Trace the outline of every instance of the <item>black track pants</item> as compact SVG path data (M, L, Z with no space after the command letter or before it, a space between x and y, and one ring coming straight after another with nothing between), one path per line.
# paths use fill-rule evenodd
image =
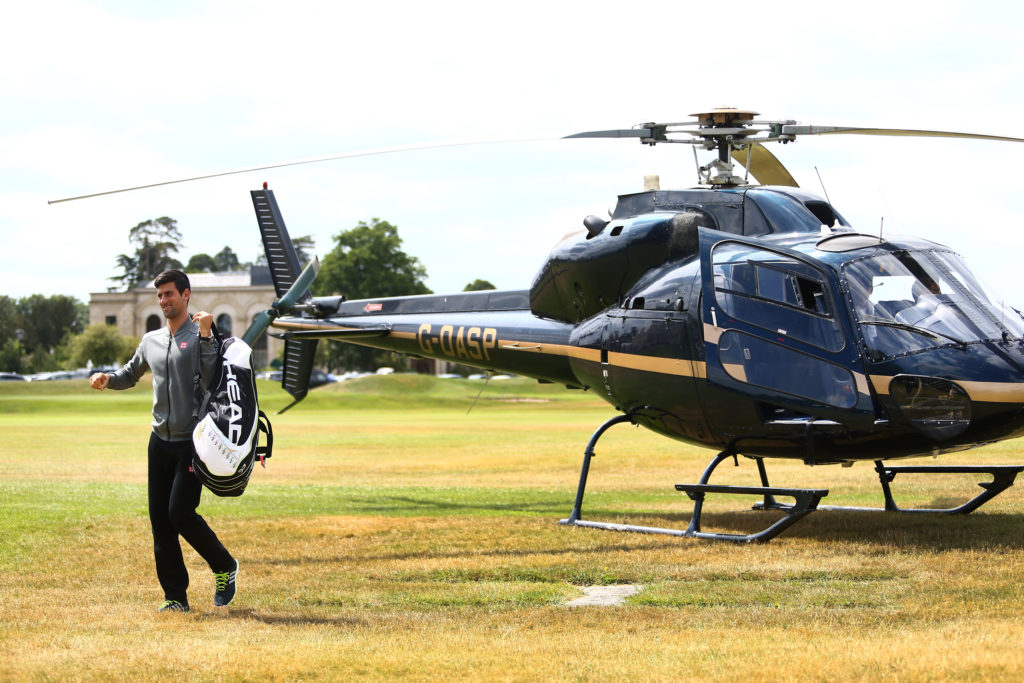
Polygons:
M189 578L182 554L179 535L190 544L215 572L229 571L235 569L235 561L204 520L196 511L200 501L202 485L190 470L192 459L192 441L168 442L151 433L148 451L148 487L149 511L153 534L155 559L158 578L167 600L186 601Z

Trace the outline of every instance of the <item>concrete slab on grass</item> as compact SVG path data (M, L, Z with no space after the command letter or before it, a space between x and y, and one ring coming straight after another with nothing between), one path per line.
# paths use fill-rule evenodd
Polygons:
M569 607L588 606L612 606L621 605L627 597L637 594L641 591L642 587L638 585L612 585L608 586L593 586L583 587L584 596L566 603Z

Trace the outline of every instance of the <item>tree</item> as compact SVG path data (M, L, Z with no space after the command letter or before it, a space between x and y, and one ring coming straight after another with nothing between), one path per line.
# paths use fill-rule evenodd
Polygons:
M88 307L73 297L62 295L46 296L36 294L16 300L6 296L0 296L0 370L33 372L58 369L63 358L63 348L69 338L83 331L88 320Z
M18 328L17 317L17 309L15 300L5 295L0 295L0 347L11 340L17 340L16 336L16 332Z
M229 272L238 270L241 265L237 256L229 246L226 246L213 257L215 268L213 272Z
M136 225L129 233L129 242L136 247L133 254L119 254L115 260L122 273L109 279L120 283L126 291L144 282L154 279L162 271L173 268L180 269L184 266L179 261L171 256L182 247L182 237L176 226L176 220L165 216L160 218L147 220Z
M341 293L350 299L423 294L431 293L423 282L427 271L418 258L408 255L401 249L402 241L397 232L397 227L374 217L369 224L362 220L355 228L335 234L336 246L324 256L320 272L315 283L316 294Z
M23 362L24 351L19 341L15 338L9 338L0 347L0 371L21 373L24 367Z
M94 366L102 366L123 364L131 357L138 343L137 339L121 336L114 326L100 323L91 325L81 334L72 339L70 345L70 364L74 367L85 367L91 359Z
M426 276L426 269L417 258L404 253L396 225L374 218L368 224L362 220L355 228L335 234L335 247L324 256L319 274L313 286L315 295L343 294L350 299L424 294L431 293L423 281ZM327 347L327 361L330 370L346 368L370 369L390 358L389 353L345 344L332 344Z
M462 291L467 292L474 291L493 290L497 288L487 280L477 279L466 285Z
M216 272L216 262L213 256L203 253L192 255L184 270L189 273Z
M16 307L16 328L22 331L21 340L25 353L32 354L41 351L49 354L58 347L70 335L80 334L84 329L88 318L88 307L73 297L62 295L44 296L39 293L18 300Z

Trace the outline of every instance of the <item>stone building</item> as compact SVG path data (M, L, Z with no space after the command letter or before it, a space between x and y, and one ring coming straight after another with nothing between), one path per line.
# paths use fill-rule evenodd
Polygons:
M205 310L212 314L219 330L226 335L241 336L248 328L256 314L267 309L277 299L268 267L256 267L242 272L189 274L191 286L190 312ZM150 282L127 292L91 293L89 304L89 324L106 323L115 326L122 335L139 337L166 324L157 300L154 285ZM255 344L253 362L256 368L266 367L277 355L284 342L264 334Z

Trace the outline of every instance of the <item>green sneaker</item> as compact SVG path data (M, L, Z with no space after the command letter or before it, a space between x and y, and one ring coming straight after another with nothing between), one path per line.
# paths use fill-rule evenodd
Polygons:
M158 612L166 612L170 611L179 612L189 612L190 610L188 603L176 600L167 600L158 608Z
M237 578L239 563L235 559L235 566L234 570L223 572L214 572L216 590L214 598L214 607L221 607L229 605L233 600L236 594Z

